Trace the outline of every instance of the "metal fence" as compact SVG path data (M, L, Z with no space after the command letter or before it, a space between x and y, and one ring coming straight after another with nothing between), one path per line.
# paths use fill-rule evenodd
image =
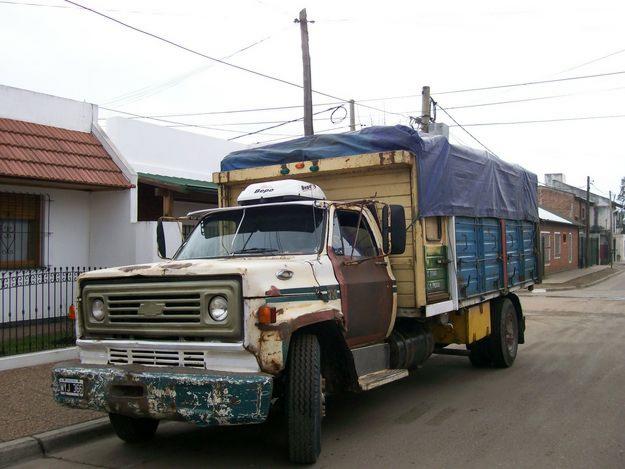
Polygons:
M5 271L1 272L0 297L0 356L4 356L70 346L75 342L74 320L69 317L69 307L75 304L76 292L76 279L82 272L98 269L95 267L56 267L21 270Z

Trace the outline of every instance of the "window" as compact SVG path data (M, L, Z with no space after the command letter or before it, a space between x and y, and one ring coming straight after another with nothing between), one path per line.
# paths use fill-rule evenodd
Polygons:
M4 193L0 192L0 269L28 268L40 266L41 250L41 196L32 194Z
M573 240L572 233L569 232L568 235L568 263L572 263L573 261Z
M442 236L442 228L441 217L425 217L425 232L427 241L440 241Z
M541 232L541 241L544 261L544 265L548 266L550 264L551 256L551 234L548 232Z
M286 254L311 254L319 252L322 246L324 227L325 211L310 205L300 204L293 204L279 207L263 206L212 212L203 219L186 240L176 258L181 259L189 259L212 258L232 256L265 255L274 256Z
M344 210L336 210L333 222L332 248L337 255L351 256L358 257L372 257L378 255L378 251L371 231L365 218L360 216L360 212ZM360 218L360 226L358 223Z
M554 236L554 259L559 259L561 256L561 246L562 238L560 233L555 231Z

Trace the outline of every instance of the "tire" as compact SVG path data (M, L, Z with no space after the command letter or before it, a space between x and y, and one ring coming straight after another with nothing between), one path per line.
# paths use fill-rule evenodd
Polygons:
M495 367L502 368L510 367L514 363L518 350L519 327L516 309L510 299L506 298L502 300L491 303L494 309L491 319L492 332L489 338L489 354Z
M472 344L467 347L470 350L469 359L472 365L477 368L481 368L490 367L493 363L490 355L489 348L490 345L489 342L490 337L487 337Z
M323 410L323 396L321 372L321 353L319 343L316 336L309 334L303 334L294 336L291 342L288 358L286 400L289 457L290 461L295 463L310 464L315 463L321 451L321 422Z
M128 443L138 443L148 441L154 437L160 420L145 418L135 418L113 413L109 413L109 418L115 432L119 438Z

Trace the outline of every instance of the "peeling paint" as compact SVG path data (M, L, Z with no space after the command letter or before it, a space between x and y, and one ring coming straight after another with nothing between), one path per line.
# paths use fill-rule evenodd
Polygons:
M225 373L210 371L173 368L158 368L153 371L144 367L133 366L123 367L88 365L59 365L53 371L53 391L56 401L70 407L118 413L138 417L147 417L159 419L184 420L201 426L246 424L263 422L268 414L271 400L273 381L272 377L263 373ZM62 395L59 382L60 378L83 379L84 389L82 397ZM114 386L118 385L142 385L145 394L128 396L116 394Z

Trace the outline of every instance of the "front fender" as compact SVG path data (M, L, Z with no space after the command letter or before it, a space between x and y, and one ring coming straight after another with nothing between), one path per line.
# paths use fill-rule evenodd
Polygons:
M260 368L265 372L276 375L285 368L288 350L291 336L299 329L315 324L327 321L334 321L344 331L344 325L343 316L340 310L340 301L336 300L327 302L321 301L299 302L283 302L275 304L277 311L277 322L272 324L258 324L257 309L266 302L261 301L251 306L253 310L249 316L248 329L250 333L247 348L254 353L259 363ZM271 305L270 300L266 303Z

